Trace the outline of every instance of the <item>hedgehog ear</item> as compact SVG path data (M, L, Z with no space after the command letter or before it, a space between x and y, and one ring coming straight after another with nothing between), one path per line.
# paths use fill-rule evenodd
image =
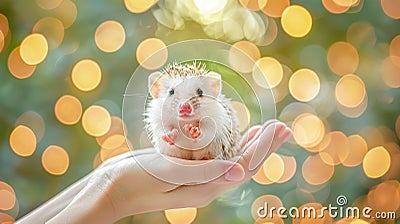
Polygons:
M221 79L221 75L215 72L208 72L206 76L206 82L209 89L209 93L211 96L216 97L221 93L222 83Z
M161 72L157 71L158 72L153 72L153 73L149 75L148 80L148 85L149 91L152 97L156 99L157 97L158 99L159 92L161 87L160 82L161 82L162 74Z

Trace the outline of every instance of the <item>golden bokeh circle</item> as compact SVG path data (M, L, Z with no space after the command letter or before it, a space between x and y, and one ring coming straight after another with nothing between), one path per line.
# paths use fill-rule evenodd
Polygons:
M38 33L34 33L25 37L21 43L20 50L20 55L22 59L26 64L31 65L36 65L42 62L46 57L49 49L47 40L43 34Z
M261 57L261 54L257 46L253 43L249 41L239 41L235 43L234 43L230 49L228 55L229 64L236 70L243 73L248 73L252 72L255 62L256 61Z
M9 141L11 148L17 155L25 157L30 156L33 154L36 148L37 140L36 142L36 137L34 133L29 127L22 125L18 125L18 126L14 128L10 135L9 140Z
M124 0L124 4L127 10L133 13L141 13L145 12L150 9L153 5L157 3L158 0Z
M333 1L335 0L322 0L323 5L328 12L335 14L340 14L344 13L349 10L350 7L342 6L338 5Z
M400 75L399 77L400 69L400 57L396 56L390 56L386 58L385 58L382 64L382 78L384 82L388 87L393 88L400 88Z
M71 76L73 84L80 90L83 91L89 91L93 90L100 84L102 76L100 67L97 62L94 61L90 59L82 59L74 65Z
M293 73L289 80L289 90L292 96L297 100L302 102L306 102L310 101L315 98L318 94L320 90L320 86L321 86L319 77L318 76L313 70L305 68L297 70Z
M111 117L109 113L104 107L97 105L93 105L88 108L87 108L83 114L82 119L82 124L83 128L87 134L91 135L96 137L101 136L107 133L111 126Z
M286 156L280 155L284 163L284 170L283 174L279 180L278 179L277 183L283 183L288 181L295 175L297 167L297 163L295 157L291 156Z
M278 182L282 177L284 173L285 167L284 168L285 165L283 160L280 156L280 155L276 153L272 153L265 161L262 167L263 170L266 177L267 178L273 182Z
M324 124L319 117L313 114L309 113L303 113L296 117L296 118L293 122L291 127L293 131L293 136L297 144L305 148L311 148L317 146L323 139L325 135L325 128Z
M281 19L281 24L284 31L289 35L293 37L300 38L306 36L310 31L312 27L312 19L311 15L307 9L302 6L298 5L292 5L290 6L289 6L283 11Z
M36 4L43 9L47 10L51 10L56 8L65 0L36 0Z
M0 30L0 51L1 53L4 47L5 41L5 37L3 33L4 32Z
M353 167L357 166L362 163L364 157L368 150L368 146L366 142L362 136L358 135L352 135L348 137L349 147L349 153L347 157L342 163L345 166L349 167Z
M54 112L57 119L59 121L64 124L68 125L72 125L77 123L80 119L82 114L82 106L80 100L75 97L71 95L64 95L58 99L54 107Z
M363 159L363 170L367 177L372 178L377 178L381 177L389 170L391 163L391 159L390 155L386 149L382 146L378 146L368 151Z
M381 5L384 12L387 16L393 19L400 19L400 9L399 4L400 6L400 0L381 0Z
M268 0L263 8L262 7L262 12L269 16L270 17L274 18L278 18L281 17L282 14L285 9L290 6L290 1L288 0L280 0L278 1Z
M164 42L161 40L157 38L150 38L143 40L138 46L136 50L136 58L139 64L145 68L151 70L158 69L163 66L166 62L168 58L168 51Z
M31 76L34 72L36 68L36 65L29 65L24 62L20 55L20 47L16 47L10 54L8 58L8 63L7 63L10 73L16 78L21 79L25 79Z
M33 33L40 33L45 36L47 41L48 41L49 49L54 49L58 47L60 47L59 46L63 40L64 36L64 26L62 22L58 19L53 17L45 17L36 22L32 30Z
M359 63L359 57L357 49L354 46L347 42L336 42L330 46L328 50L327 57L328 65L332 72L338 75L344 75L348 74L353 73L357 70Z
M309 156L304 162L302 166L302 174L304 179L310 184L315 185L319 185L327 182L333 176L334 170L334 166L329 164L325 163L320 154L316 154L316 155ZM326 155L327 158L329 158L329 155Z
M328 137L330 141L327 144L321 152L321 157L324 162L330 165L337 165L341 163L346 160L349 154L350 146L349 147L349 142L347 137L343 132L339 131L333 131L327 134L330 136Z
M400 35L395 36L393 39L392 39L390 43L389 50L390 56L395 56L400 57Z
M67 170L69 166L69 156L67 152L61 147L56 145L49 145L44 151L41 158L41 162L44 169L49 173L53 175L60 175L64 174Z
M95 35L95 42L97 47L104 52L109 53L114 52L120 49L123 45L125 41L125 30L123 26L117 21L113 20L108 20L99 25L96 30Z
M354 108L360 105L363 101L366 95L366 92L365 85L361 78L353 74L349 74L344 76L337 82L335 90L335 97L337 101L337 102L346 107L350 108Z
M25 112L19 116L15 122L15 126L23 125L30 128L34 133L36 137L37 142L38 142L43 138L45 131L46 127L45 122L42 116L36 112L34 111L27 111Z
M253 68L252 75L253 78L258 85L264 88L273 88L279 85L283 78L283 70L282 66L278 60L272 57L263 57L256 61Z
M195 219L197 215L197 208L180 208L176 209L169 209L164 211L165 216L170 224L188 224L192 223Z
M16 201L16 197L14 189L8 184L2 181L0 181L0 199L1 197L0 204L0 210L8 210L12 209L15 205ZM1 218L0 220L1 222Z

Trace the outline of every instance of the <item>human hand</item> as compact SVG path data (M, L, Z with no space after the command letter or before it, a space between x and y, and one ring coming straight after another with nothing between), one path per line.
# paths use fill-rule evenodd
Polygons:
M258 170L264 160L291 136L291 131L281 122L273 120L267 122L262 126L255 126L249 129L240 142L241 153L231 160L186 160L169 157L160 154L154 149L139 150L121 155L108 160L94 172L91 179L86 186L62 212L51 221L68 219L74 223L78 223L96 220L96 223L110 223L126 216L148 212L183 207L202 207L207 205L219 195L249 180ZM91 208L91 212L82 210L82 207Z

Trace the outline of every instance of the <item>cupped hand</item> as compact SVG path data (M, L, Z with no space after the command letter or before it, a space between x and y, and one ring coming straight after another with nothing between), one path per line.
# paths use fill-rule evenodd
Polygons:
M73 220L77 223L92 220L91 214L96 214L98 223L108 223L116 221L126 216L148 212L183 207L202 207L207 205L221 194L249 180L258 170L267 157L291 137L291 131L284 123L274 120L269 120L264 125L251 127L240 141L240 151L237 156L229 160L185 160L162 155L153 149L138 150L133 152L123 154L108 160L95 170L88 183L66 208L54 219L65 217L71 217L73 211L79 210L83 204L93 204L94 208L86 215L82 215L80 219ZM73 217L79 217L76 212Z

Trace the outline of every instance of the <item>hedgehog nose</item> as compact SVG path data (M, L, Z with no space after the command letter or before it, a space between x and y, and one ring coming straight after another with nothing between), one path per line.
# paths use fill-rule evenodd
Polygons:
M178 113L179 111L179 116L187 116L191 115L193 109L192 108L191 104L189 103L184 103L180 105L179 108Z

